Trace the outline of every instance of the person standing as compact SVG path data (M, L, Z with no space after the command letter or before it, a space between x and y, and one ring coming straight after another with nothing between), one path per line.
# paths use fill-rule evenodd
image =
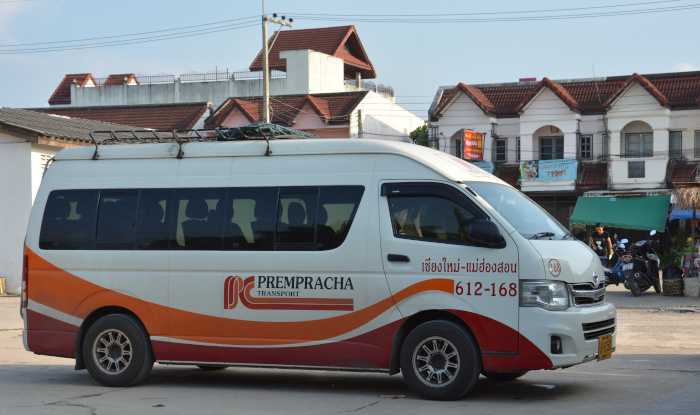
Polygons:
M599 257L604 257L611 258L613 254L612 244L608 233L604 229L604 225L600 222L595 225L596 232L590 237L589 244Z

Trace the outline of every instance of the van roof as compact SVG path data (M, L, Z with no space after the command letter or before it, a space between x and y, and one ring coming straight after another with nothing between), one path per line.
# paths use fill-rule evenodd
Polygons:
M408 143L371 139L299 139L269 140L270 157L281 157L305 155L362 154L393 154L406 157L422 164L441 174L450 180L458 182L481 181L506 183L487 172L465 161L438 150ZM183 158L230 157L265 157L268 144L265 140L252 140L250 141L220 142L188 142L181 145L172 142L167 143L103 145L98 146L99 160L139 159L177 158L181 154ZM95 157L96 146L68 148L60 151L54 158L55 161L71 160L90 160Z

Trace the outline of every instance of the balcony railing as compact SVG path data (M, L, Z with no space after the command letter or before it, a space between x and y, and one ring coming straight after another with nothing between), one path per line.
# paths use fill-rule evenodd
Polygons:
M191 72L186 73L176 76L172 74L140 75L135 75L140 84L159 84L179 82L187 83L192 82L216 82L234 80L261 80L263 77L263 71L249 71L231 72L227 71L225 72L209 72L205 73ZM272 69L270 79L282 79L286 78L286 72ZM99 87L103 85L109 77L96 77L95 80Z
M369 81L361 81L360 88L361 89L369 91L373 91L381 95L390 97L394 97L395 95L394 89L390 86L386 86L382 84L377 85L373 82ZM355 80L348 79L344 80L346 85L352 87L357 87L357 83Z

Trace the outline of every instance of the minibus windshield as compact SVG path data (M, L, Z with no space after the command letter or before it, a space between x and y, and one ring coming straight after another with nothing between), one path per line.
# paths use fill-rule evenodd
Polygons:
M554 218L524 194L510 187L495 183L481 182L471 182L466 184L486 201L502 216L524 237L530 239L558 240L572 238L571 234Z

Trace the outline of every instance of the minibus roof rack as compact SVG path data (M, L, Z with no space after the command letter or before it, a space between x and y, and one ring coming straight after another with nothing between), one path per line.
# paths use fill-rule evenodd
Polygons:
M269 144L269 139L297 139L318 138L320 136L275 124L259 122L232 128L226 127L220 127L213 129L190 129L160 130L154 129L134 130L95 131L88 133L95 147L95 152L92 159L99 159L98 148L101 145L151 143L177 142L179 146L178 159L184 156L182 144L188 142L204 142L265 140L267 144L266 155L271 155Z

